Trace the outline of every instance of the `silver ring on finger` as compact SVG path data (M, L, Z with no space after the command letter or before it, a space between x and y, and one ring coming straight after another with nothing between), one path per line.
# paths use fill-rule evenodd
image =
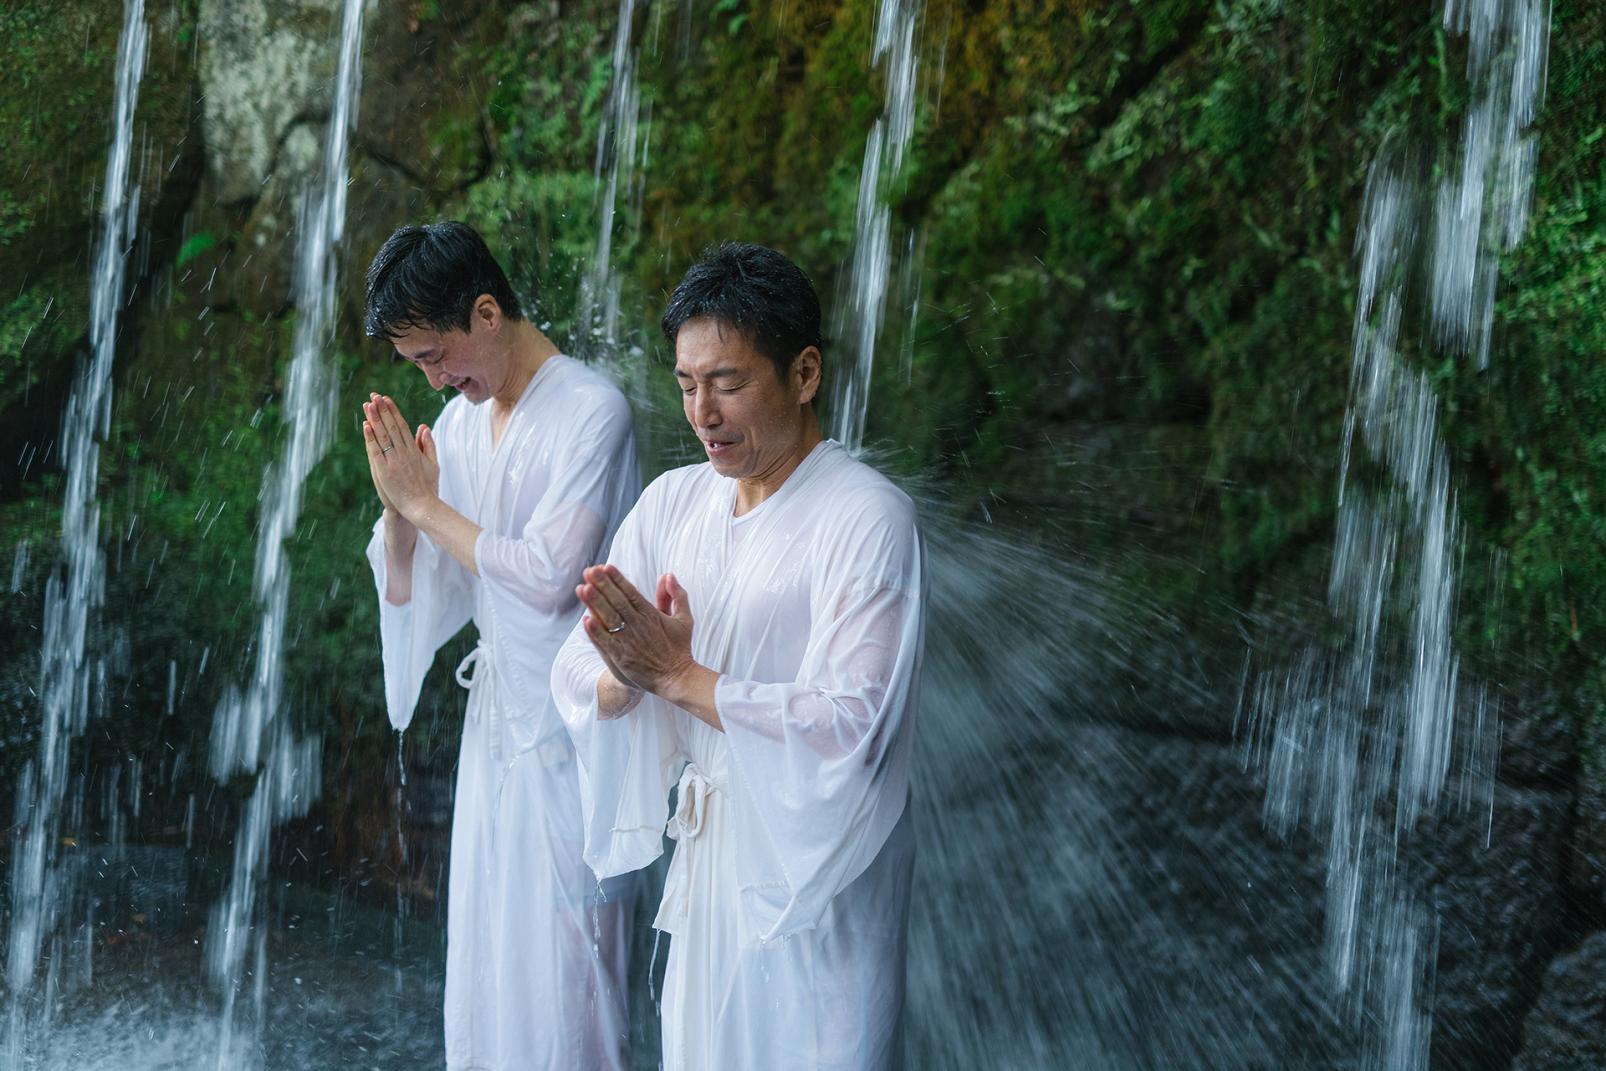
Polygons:
M623 620L619 624L613 627L605 627L605 631L610 634L616 634L625 630L626 624Z
M392 445L386 446L381 449L382 455L388 453L396 448L393 443Z

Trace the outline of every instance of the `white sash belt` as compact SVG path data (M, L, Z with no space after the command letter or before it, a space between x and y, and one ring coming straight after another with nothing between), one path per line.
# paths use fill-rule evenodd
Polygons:
M679 934L688 917L690 896L690 867L695 843L702 835L712 794L723 794L722 787L708 777L694 764L687 764L678 783L677 809L667 826L667 835L679 843L670 861L659 911L653 925L656 929L673 934Z
M492 646L482 640L456 667L455 681L469 692L467 717L481 722L488 738L491 760L499 765L503 760L504 719L499 675L496 671ZM532 749L543 766L556 766L567 760L570 754L565 732L561 729L536 742Z

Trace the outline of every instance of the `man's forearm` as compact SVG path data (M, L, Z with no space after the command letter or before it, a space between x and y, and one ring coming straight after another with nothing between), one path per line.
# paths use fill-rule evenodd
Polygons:
M394 510L386 509L383 516L383 531L386 565L386 601L395 606L402 606L411 601L412 567L418 533L417 528Z
M437 497L412 507L408 510L408 519L416 528L429 536L436 546L450 555L474 575L478 576L475 549L482 528Z
M597 681L598 717L605 720L619 717L633 709L639 702L644 693L637 689L623 683L608 669L604 668Z

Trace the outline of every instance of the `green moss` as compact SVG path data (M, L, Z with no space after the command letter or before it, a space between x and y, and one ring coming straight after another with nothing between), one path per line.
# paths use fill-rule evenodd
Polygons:
M24 403L28 393L52 367L58 356L76 337L75 324L55 302L52 295L40 288L30 288L8 302L0 310L0 412Z

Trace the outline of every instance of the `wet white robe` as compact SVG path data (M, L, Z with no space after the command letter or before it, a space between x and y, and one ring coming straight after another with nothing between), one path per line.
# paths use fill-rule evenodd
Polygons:
M907 802L924 619L923 553L912 503L888 481L831 441L818 445L776 493L742 518L733 517L736 484L704 464L668 472L652 484L620 528L609 559L649 598L661 573L673 572L687 591L694 619L693 656L720 673L715 695L723 733L650 694L620 718L598 720L595 687L604 665L581 628L571 633L553 668L553 693L578 749L587 859L600 878L646 867L661 851L670 788L678 783L678 804L666 831L677 840L655 926L671 935L663 1004L664 1067L671 1071L882 1069L901 1066L901 1021L913 839Z
M381 521L367 550L379 594L386 702L392 724L405 730L436 651L472 618L480 641L456 673L469 692L456 781L449 870L445 1020L447 1066L455 1071L586 1071L624 1067L628 1059L626 992L630 882L614 882L599 905L598 885L582 858L582 831L574 753L548 692L552 658L580 614L574 591L582 569L597 560L640 486L628 403L610 380L568 357L554 356L540 366L492 449L491 406L452 398L433 427L441 466L442 500L484 528L474 548L478 577L420 533L413 561L412 599L400 608L389 603Z

